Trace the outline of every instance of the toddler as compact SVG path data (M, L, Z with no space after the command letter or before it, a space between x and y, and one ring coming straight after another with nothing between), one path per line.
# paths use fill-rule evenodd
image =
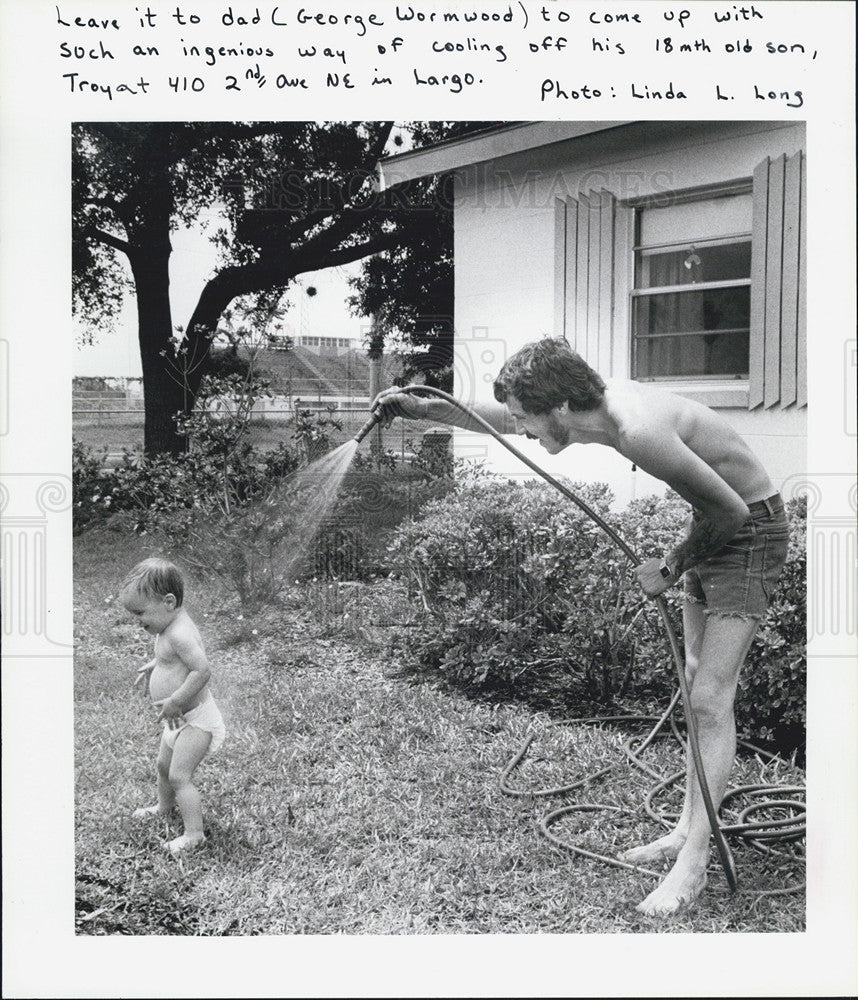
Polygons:
M216 751L224 740L225 730L221 714L208 687L211 672L198 630L183 606L184 583L177 566L163 559L151 558L136 565L122 584L120 599L123 605L154 638L154 659L138 670L134 685L146 683L163 728L157 761L157 804L135 810L134 816L166 815L178 804L184 826L183 835L168 842L166 847L176 855L205 841L200 795L192 780L195 770L205 756Z

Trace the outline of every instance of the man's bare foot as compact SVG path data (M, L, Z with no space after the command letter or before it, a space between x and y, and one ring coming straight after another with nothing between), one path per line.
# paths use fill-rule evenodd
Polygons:
M648 844L629 849L619 854L620 860L637 865L644 865L675 860L685 843L686 837L674 830L668 834Z
M171 808L163 809L161 805L156 803L157 804L147 807L141 807L136 809L133 814L133 818L144 818L152 816L158 816L165 817L170 814Z
M168 842L165 845L168 851L173 855L177 855L195 848L202 844L205 840L204 834L192 835L183 834L183 835Z
M706 884L706 873L695 866L690 870L680 862L675 865L658 887L636 906L637 911L650 916L665 916L676 912L683 906L694 900L702 891Z

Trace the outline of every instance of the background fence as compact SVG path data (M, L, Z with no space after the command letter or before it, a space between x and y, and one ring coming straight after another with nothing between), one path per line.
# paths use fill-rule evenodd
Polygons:
M75 440L90 448L105 451L105 467L112 467L120 461L124 451L141 451L143 444L144 413L141 399L127 398L110 394L73 398L73 435ZM278 397L261 401L254 409L248 430L248 440L260 449L275 448L280 442L291 438L292 422L297 406L331 417L340 423L342 427L329 429L333 447L354 436L370 415L369 398L320 398L296 397L290 400ZM419 449L425 432L436 425L426 421L397 421L390 427L380 429L375 440L380 440L383 448L402 461L408 461Z

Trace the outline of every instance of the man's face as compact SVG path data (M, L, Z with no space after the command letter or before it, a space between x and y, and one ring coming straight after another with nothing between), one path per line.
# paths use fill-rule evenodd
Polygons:
M151 634L159 634L164 631L176 615L175 598L172 594L164 596L148 596L130 589L121 595L121 601L128 612L141 624L145 631Z
M559 414L560 408L553 409L545 414L535 414L526 412L518 399L510 394L506 403L509 412L515 423L516 433L523 434L532 439L538 439L543 448L551 454L556 454L569 444L569 430L560 419Z

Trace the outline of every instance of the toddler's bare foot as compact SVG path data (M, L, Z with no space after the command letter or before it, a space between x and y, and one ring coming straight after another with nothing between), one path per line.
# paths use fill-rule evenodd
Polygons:
M674 830L668 834L648 844L632 848L619 854L620 860L637 865L644 865L668 861L676 859L686 840L685 836Z
M166 817L170 812L172 808L162 808L161 805L156 803L157 804L147 807L141 807L136 809L133 814L133 818L143 818L151 816L157 816Z
M183 834L183 835L166 843L166 848L174 856L193 849L202 844L205 840L204 834L192 835Z
M679 861L655 890L636 906L637 911L650 916L664 916L674 913L683 906L693 901L702 891L706 884L706 872L697 865L689 866Z

